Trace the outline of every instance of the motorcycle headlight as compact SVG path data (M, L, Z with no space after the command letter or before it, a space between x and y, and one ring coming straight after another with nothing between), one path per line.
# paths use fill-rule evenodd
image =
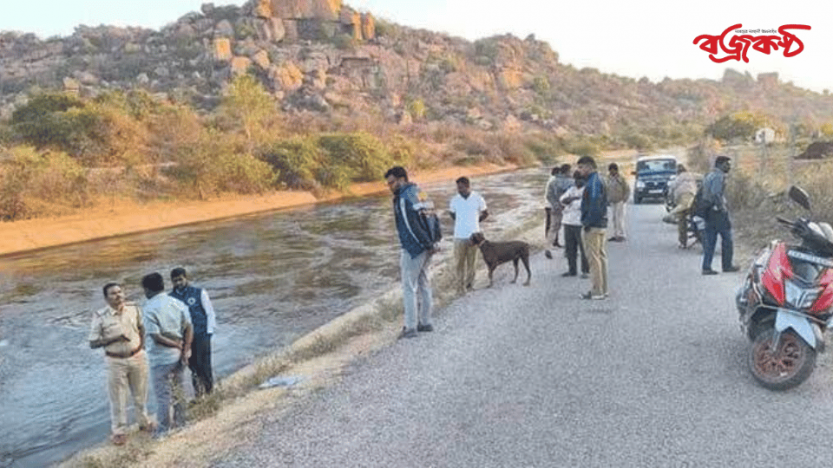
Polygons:
M785 288L786 303L798 309L809 309L819 296L821 290L815 289L804 289L793 282L789 280L784 280Z

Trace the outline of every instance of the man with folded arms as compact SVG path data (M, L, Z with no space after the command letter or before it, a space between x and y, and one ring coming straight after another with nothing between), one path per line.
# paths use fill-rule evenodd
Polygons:
M144 330L142 312L135 304L125 302L125 296L120 285L116 283L108 283L103 288L104 297L108 305L94 313L89 338L90 348L105 348L111 416L111 440L116 446L126 443L127 416L126 407L127 393L129 389L133 399L136 417L142 430L151 431L154 427L148 416L146 409L148 386L148 363L144 348Z

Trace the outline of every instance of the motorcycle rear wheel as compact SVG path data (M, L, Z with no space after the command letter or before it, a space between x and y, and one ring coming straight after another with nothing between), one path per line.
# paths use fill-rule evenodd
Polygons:
M774 354L770 350L774 331L771 327L760 331L751 346L748 363L753 377L764 387L771 390L786 390L797 386L804 382L812 373L815 367L816 351L808 345L792 329L781 333L778 348Z

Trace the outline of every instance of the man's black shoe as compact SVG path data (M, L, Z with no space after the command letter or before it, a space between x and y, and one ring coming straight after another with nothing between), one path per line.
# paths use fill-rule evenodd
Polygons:
M398 339L409 338L413 338L417 336L417 331L413 329L403 328L401 332L398 337Z
M576 273L567 271L568 272L565 272L560 276L565 277L574 277L578 275Z
M547 259L551 259L553 258L552 254L550 250L545 250L545 256Z
M703 270L702 271L702 275L717 275L718 273L717 271L710 269L705 269Z
M731 266L723 269L723 272L728 272L726 273L732 272L736 272L740 270L740 267L736 266Z
M419 324L418 323L417 330L419 332L433 332L433 326L430 324L425 325Z

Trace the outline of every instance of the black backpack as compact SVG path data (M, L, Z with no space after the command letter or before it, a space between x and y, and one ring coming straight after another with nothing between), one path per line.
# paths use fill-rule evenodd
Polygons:
M442 233L440 221L438 215L437 215L432 202L425 203L431 207L419 210L420 217L418 218L428 234L432 244L438 243L442 238Z
M704 184L701 183L699 186L694 198L692 205L692 211L694 215L706 219L707 216L712 207L712 202L704 200Z

